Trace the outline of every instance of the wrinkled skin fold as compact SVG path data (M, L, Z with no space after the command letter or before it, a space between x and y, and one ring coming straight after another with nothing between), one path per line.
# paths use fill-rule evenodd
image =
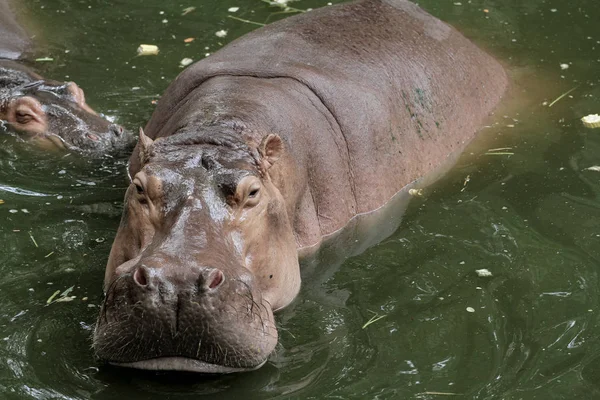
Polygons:
M466 146L482 123L499 102L509 83L500 65L453 29L405 0L364 0L315 10L274 23L242 37L184 71L167 89L140 139L130 160L131 184L126 194L124 212L107 264L104 288L106 296L94 332L94 350L101 361L135 368L227 373L257 368L265 362L278 341L273 313L291 303L300 289L299 250L316 247L327 236L342 229L353 217L381 207L405 186L430 173Z

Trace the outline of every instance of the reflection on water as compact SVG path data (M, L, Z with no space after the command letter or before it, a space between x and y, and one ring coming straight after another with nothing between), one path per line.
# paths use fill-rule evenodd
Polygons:
M72 156L56 158L27 148L10 136L0 138L0 241L0 398L71 399L287 398L432 399L443 397L489 399L600 398L599 288L600 232L600 173L587 168L600 165L600 134L582 127L577 118L600 111L597 51L600 45L599 10L594 0L576 0L568 4L554 0L444 2L425 0L420 5L455 25L506 62L516 80L513 95L517 105L504 111L442 181L425 188L424 196L412 199L402 220L386 216L361 235L368 223L356 225L326 243L321 252L304 260L303 289L297 300L277 316L281 341L267 365L258 371L230 376L144 373L101 366L92 358L90 337L101 297L103 269L120 215L126 182L125 157L92 162ZM78 1L28 0L23 4L32 21L37 21L40 46L36 54L53 57L55 62L35 66L54 78L75 80L86 90L89 103L132 129L146 121L153 110L152 103L181 69L178 62L187 56L197 60L256 26L227 18L229 7L239 7L236 17L263 23L275 9L260 1L168 3L156 0ZM158 57L134 57L139 43L155 43L162 49ZM47 303L50 297L71 288L72 301ZM298 9L325 5L312 0L293 3ZM549 108L548 103L575 86L576 90ZM485 155L494 147L513 154ZM486 268L493 276L481 278L475 270ZM358 256L369 242L384 239ZM183 16L183 8L196 6L196 10ZM364 327L373 316L384 317ZM226 29L225 39L214 33ZM196 38L186 46L183 38Z

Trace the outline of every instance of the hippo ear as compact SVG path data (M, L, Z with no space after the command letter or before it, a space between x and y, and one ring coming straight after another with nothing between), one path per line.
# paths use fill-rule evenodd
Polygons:
M143 165L147 163L150 157L150 151L154 141L146 135L141 127L139 130L139 156L140 164Z
M262 141L260 145L259 150L262 160L262 165L265 170L267 170L279 159L282 154L284 147L282 139L278 135L274 134L268 134Z

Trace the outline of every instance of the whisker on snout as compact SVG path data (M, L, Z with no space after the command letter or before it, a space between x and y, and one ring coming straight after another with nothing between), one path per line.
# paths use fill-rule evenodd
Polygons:
M104 297L100 305L101 309L100 314L100 318L104 319L105 323L108 323L107 314L107 303L118 282L123 279L132 275L130 274L124 274L117 277L111 281L104 295Z

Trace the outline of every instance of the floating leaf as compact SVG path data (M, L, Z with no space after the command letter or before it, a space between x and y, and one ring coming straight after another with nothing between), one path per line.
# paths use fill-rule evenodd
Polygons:
M55 291L52 295L52 296L49 297L46 303L49 304L51 304L56 296L60 293L60 290Z
M73 291L74 287L75 286L71 286L63 291L62 293L58 290L46 301L47 305L60 302L69 302L73 301L76 297L77 296L67 296ZM56 298L59 293L61 294Z
M247 20L233 16L229 15L227 17L232 19L246 23L253 24L261 26L265 26L267 24L252 21L248 20Z
M61 297L54 301L55 302L68 302L72 301L77 297L75 296L68 296L64 297Z
M181 15L184 16L194 11L195 11L196 7L188 7L184 9L183 10L183 11Z
M386 317L388 315L380 315L370 310L368 311L374 314L362 327L362 329L364 329L368 327L370 325L380 320L381 319Z
M28 232L29 235L31 239L35 246L35 247L39 247L36 241L31 232Z
M562 94L549 104L548 107L551 107L556 103L569 94L575 90L580 86L578 85L574 87L566 92Z
M63 297L67 296L71 291L72 293L72 291L74 287L75 286L72 286L68 288L59 296Z

